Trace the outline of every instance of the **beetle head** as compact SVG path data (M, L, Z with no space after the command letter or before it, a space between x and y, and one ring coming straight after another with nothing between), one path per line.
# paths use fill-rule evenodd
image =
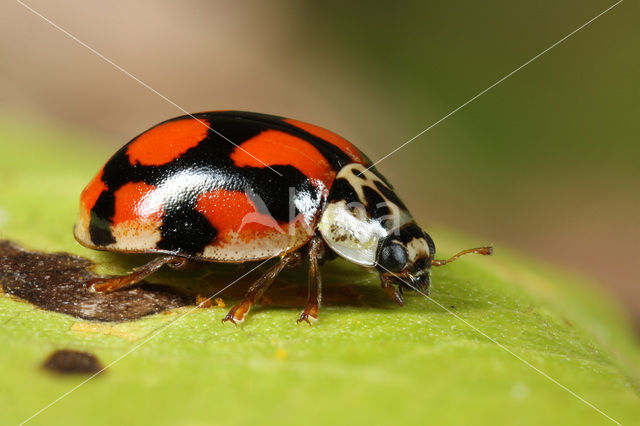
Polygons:
M430 283L429 272L435 252L435 246L430 236L414 223L405 226L381 240L377 251L376 266L383 281L397 285L400 290L405 289L427 291Z

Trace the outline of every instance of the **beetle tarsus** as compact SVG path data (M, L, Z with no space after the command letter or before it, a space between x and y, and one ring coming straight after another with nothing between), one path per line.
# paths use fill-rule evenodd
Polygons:
M300 316L297 320L297 323L305 322L310 325L315 324L318 320L318 305L313 305L311 306L307 306Z
M251 300L245 298L243 301L233 307L222 320L223 323L229 321L236 325L244 322L246 314L250 311L253 303Z
M244 322L244 318L241 320L236 319L233 315L227 314L222 320L221 322L223 323L228 321L232 323L236 326L238 326L240 322L241 323Z

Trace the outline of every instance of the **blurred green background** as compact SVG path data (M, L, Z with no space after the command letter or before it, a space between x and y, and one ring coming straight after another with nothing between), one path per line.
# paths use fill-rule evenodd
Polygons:
M283 115L315 123L343 134L376 161L614 3L605 1L475 2L312 2L290 1L255 2L183 1L51 2L32 0L29 5L188 111L239 109ZM478 244L492 242L498 247L514 247L533 256L578 271L614 291L636 320L640 322L640 299L638 270L640 155L639 132L640 11L637 2L627 0L378 165L426 228L444 226L476 235ZM18 4L9 0L0 6L0 114L38 126L52 123L86 131L88 144L99 144L105 159L115 149L146 128L182 112Z

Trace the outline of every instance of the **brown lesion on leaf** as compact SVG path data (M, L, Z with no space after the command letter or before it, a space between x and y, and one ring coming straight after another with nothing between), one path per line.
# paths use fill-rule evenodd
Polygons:
M90 353L66 349L54 351L44 362L42 366L45 370L60 374L95 374L100 372L104 369L102 365L95 355Z
M78 318L102 321L124 321L137 319L141 317L194 303L194 297L176 292L170 287L145 283L131 288L116 292L103 294L90 291L84 284L89 280L97 277L92 271L93 263L88 259L66 253L45 253L26 250L11 242L0 240L0 286L5 293L24 300L44 309L71 315Z

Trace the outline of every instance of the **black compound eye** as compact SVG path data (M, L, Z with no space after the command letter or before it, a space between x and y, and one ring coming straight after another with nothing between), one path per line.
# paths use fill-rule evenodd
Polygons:
M378 260L378 265L384 270L390 272L399 273L406 268L408 261L408 257L406 249L400 244L391 242L393 243L385 244L382 248Z

